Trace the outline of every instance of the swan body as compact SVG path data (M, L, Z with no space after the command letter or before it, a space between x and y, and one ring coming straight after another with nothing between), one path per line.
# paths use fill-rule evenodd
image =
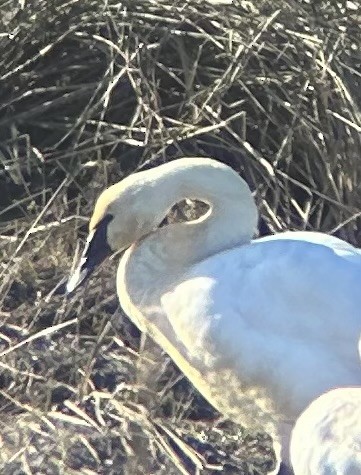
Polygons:
M168 338L162 345L203 395L219 409L234 418L244 409L243 420L255 425L259 419L259 407L250 412L250 404L262 404L261 410L269 397L275 412L282 415L287 420L294 420L310 401L329 389L342 385L354 385L361 381L361 374L357 351L358 338L361 330L360 323L361 296L358 287L361 277L361 265L349 259L353 255L338 253L332 248L304 240L308 233L297 233L299 238L288 239L286 233L278 239L261 239L207 258L173 280L153 258L154 267L149 267L149 260L145 264L142 244L130 249L124 257L118 271L118 291L122 306L129 315L138 315L138 326L151 333L160 332ZM230 375L237 375L232 387L236 393L233 402L216 390L225 386L231 394ZM199 372L195 381L187 368L183 367L180 358L184 359ZM145 279L147 271L153 282L145 282L145 288L132 276L142 275ZM160 290L156 288L163 275L166 279ZM348 315L347 325L340 315Z
M308 406L298 419L292 433L290 449L291 461L296 475L361 475L361 387L356 388L339 388L323 394Z
M88 241L79 266L68 283L68 290L72 291L110 251L125 250L118 269L117 290L122 307L139 328L152 336L210 403L233 420L268 429L278 420L292 422L308 404L320 394L341 385L353 386L361 383L361 372L358 359L358 341L361 330L361 255L359 250L337 238L314 232L289 232L253 240L258 218L256 206L247 184L229 167L214 160L203 158L182 158L152 169L134 174L105 190L97 201L91 221ZM173 205L186 198L197 199L209 204L209 211L198 220L158 227Z

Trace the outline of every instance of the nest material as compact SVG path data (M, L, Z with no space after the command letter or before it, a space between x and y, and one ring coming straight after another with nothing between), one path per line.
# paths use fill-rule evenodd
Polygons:
M348 1L239 1L227 2L171 1L96 1L34 0L27 2L3 1L0 22L0 172L1 327L0 331L1 361L1 473L55 473L53 466L64 467L58 473L122 473L178 473L184 467L191 472L198 463L189 453L179 461L179 439L194 437L206 445L195 449L205 465L226 467L222 473L263 473L272 462L268 443L261 437L240 449L247 435L231 425L213 424L213 432L194 420L217 416L155 349L138 355L139 335L119 311L113 286L114 265L97 274L81 297L66 303L58 287L66 277L96 196L105 186L132 172L184 155L212 156L236 168L254 189L262 215L261 233L293 229L313 229L336 234L355 244L361 244L360 227L360 62L361 19L355 3ZM188 202L180 218L195 212ZM154 368L160 368L158 378L154 377ZM130 346L121 346L120 337ZM82 460L80 469L73 460ZM170 218L178 219L179 210Z

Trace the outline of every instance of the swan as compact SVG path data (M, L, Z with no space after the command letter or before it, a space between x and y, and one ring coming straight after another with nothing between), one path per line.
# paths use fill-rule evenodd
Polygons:
M288 467L289 434L297 417L318 395L339 386L356 386L361 380L357 348L361 327L361 256L359 250L338 238L315 232L286 232L253 240L257 228L258 214L256 205L248 185L232 168L210 158L196 157L178 159L149 170L137 172L106 189L97 200L89 226L89 235L79 264L68 281L67 290L72 293L107 256L116 251L124 251L119 264L116 282L121 306L133 322L157 342L206 399L221 412L235 421L272 432L279 465L282 457ZM197 220L158 227L173 205L186 198L199 200L209 205L208 211Z
M290 447L290 456L295 475L361 475L361 386L353 388L338 388L330 391L320 396L308 406L298 419L292 431Z

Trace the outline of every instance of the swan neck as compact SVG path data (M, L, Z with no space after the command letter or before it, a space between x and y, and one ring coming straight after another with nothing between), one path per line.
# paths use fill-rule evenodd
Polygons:
M256 206L249 188L242 178L229 167L213 161L209 166L203 164L208 162L203 158L200 166L188 167L170 168L170 173L163 174L151 182L157 192L159 223L164 218L174 204L188 198L202 201L208 204L210 208L206 214L193 221L173 224L154 230L145 236L128 249L123 257L118 276L119 295L123 295L122 305L129 308L128 314L133 315L141 309L148 309L159 304L160 298L166 291L181 281L184 275L190 271L194 265L221 252L250 242L256 228L258 216Z
M194 199L204 202L210 206L207 213L198 219L184 223L178 223L156 231L156 240L160 242L160 247L168 250L170 257L178 253L186 267L207 257L235 246L249 243L253 236L257 226L258 214L254 199L246 182L231 168L220 163L212 161L211 165L194 166L191 170L186 168L175 171L166 178L163 187L159 185L159 192L170 198L166 206L167 212L174 204L186 199Z

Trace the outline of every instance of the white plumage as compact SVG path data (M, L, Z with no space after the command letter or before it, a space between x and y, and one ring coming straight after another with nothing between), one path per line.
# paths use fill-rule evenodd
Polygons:
M122 307L139 328L151 335L199 390L214 406L234 420L269 429L277 420L292 423L305 407L320 394L338 386L353 386L361 383L361 371L358 358L358 341L361 330L361 255L359 250L341 240L320 233L289 232L252 241L258 218L255 204L247 184L230 168L214 160L202 158L184 158L128 177L104 192L97 202L90 225L91 238L84 253L80 267L67 284L70 291L88 275L98 260L93 256L102 245L100 235L111 250L126 250L118 268L117 289ZM184 198L199 199L211 205L208 213L195 221L157 228L172 206Z
M291 460L295 475L361 475L361 387L358 388L341 388L333 390L324 394L311 403L298 419L292 433L290 450Z

